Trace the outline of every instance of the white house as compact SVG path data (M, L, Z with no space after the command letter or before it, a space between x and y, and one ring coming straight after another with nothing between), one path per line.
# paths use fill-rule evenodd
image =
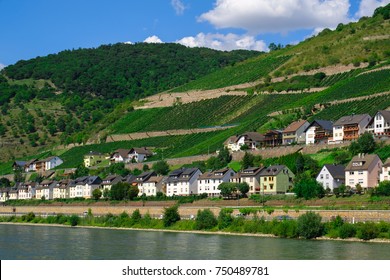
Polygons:
M32 199L36 197L36 183L34 182L25 182L18 187L18 197L17 199L27 200L28 199Z
M183 196L190 195L198 193L197 181L199 176L201 175L201 171L197 168L181 168L171 172L168 176L167 181L167 189L166 196L175 196L179 195Z
M265 136L259 133L255 132L247 132L243 134L230 137L225 141L224 146L228 148L229 150L234 151L238 151L240 150L242 146L247 145L249 149L253 150L258 148L264 140Z
M18 194L19 194L18 189L17 187L13 187L15 188L11 188L9 192L9 198L7 199L12 200L17 200L19 199Z
M160 176L151 176L146 180L139 184L138 187L139 191L138 196L141 196L145 194L147 196L155 196L159 192L163 192L163 190L165 183L164 177Z
M343 116L333 124L333 139L329 142L336 143L341 143L344 141L349 141L358 139L360 135L365 132L365 128L372 118L367 114L361 114L359 115Z
M128 163L131 161L131 157L130 154L131 150L129 149L118 149L112 153L110 157L110 161L113 163L119 163L121 162Z
M12 188L0 188L0 203L3 203L9 199L9 193L11 189Z
M199 176L198 181L198 189L197 193L200 194L206 193L209 197L213 197L221 195L220 194L220 190L218 190L218 186L222 183L225 182L229 182L231 178L235 175L235 173L232 169L228 168L218 170L214 171L205 173Z
M148 149L144 147L140 148L132 148L130 151L129 156L131 159L131 161L142 162L146 160L148 160L146 159L154 154Z
M63 162L63 160L57 156L54 156L47 158L43 160L45 163L45 170L49 170L53 169L58 166L62 164Z
M52 200L54 196L54 192L53 194L54 188L57 184L57 181L45 180L40 183L40 184L36 189L36 197L37 199L41 199L43 198L47 200Z
M381 182L386 180L389 181L390 181L390 158L388 158L385 162L382 167L382 171L380 175L380 180Z
M310 123L310 124L306 129L304 132L306 135L306 144L325 143L327 143L329 138L331 138L333 133L333 124L331 121L323 120L315 120Z
M102 181L99 176L83 176L85 177L80 177L73 181L69 184L69 198L74 198L79 197L90 198L92 197L92 193L94 190L99 188Z
M359 184L365 189L369 188L373 188L377 186L381 177L379 175L382 170L382 163L379 157L375 154L360 154L352 158L352 159L345 169L345 184L354 187Z
M317 182L319 182L323 186L325 190L329 189L333 192L334 189L339 187L341 184L345 184L345 167L342 165L325 164L322 168L320 172L318 174L316 178Z
M307 129L310 124L305 120L299 120L301 121L296 121L292 123L287 127L283 130L283 143L284 145L288 145L294 143L305 143L306 141L306 136L304 131Z
M68 187L71 181L72 180L67 179L57 182L56 184L53 188L53 199L64 199L69 198L69 187Z
M375 135L379 136L383 135L390 136L390 111L383 110L379 111L378 111L368 124L365 130Z
M95 189L99 189L100 185L102 181L100 177L96 176L89 176L83 183L82 187L83 197L86 198L91 198L92 196L92 194Z

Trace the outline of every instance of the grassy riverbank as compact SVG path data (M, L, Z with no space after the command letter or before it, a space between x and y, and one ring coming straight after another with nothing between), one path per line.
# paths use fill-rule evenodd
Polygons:
M216 217L206 209L199 212L196 219L188 220L181 219L173 222L168 226L165 224L166 216L161 217L161 219L154 219L148 214L141 216L137 209L130 216L125 212L119 215L108 214L100 217L96 217L90 212L84 217L80 217L76 215L68 215L58 214L54 216L45 217L36 215L32 212L22 216L16 216L0 217L0 223L26 223L36 225L52 225L73 226L144 230L175 231L197 233L246 235L288 238L301 238L308 239L317 238L322 239L364 241L373 240L384 242L390 242L390 223L384 222L375 223L371 222L353 224L345 222L339 216L329 222L321 222L321 218L319 215L309 212L296 220L280 219L275 219L271 221L266 221L262 218L256 216L251 219L245 219L245 217L233 217L229 211L221 211L222 214Z

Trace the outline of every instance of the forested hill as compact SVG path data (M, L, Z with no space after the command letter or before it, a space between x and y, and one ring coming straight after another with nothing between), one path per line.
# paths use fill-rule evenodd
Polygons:
M128 97L132 99L158 93L178 86L205 75L223 67L228 66L260 54L259 52L241 50L237 51L225 52L204 48L190 48L177 44L149 44L145 43L129 44L118 43L113 45L104 45L97 48L72 50L63 51L57 54L40 57L26 61L20 61L13 65L7 67L2 71L8 78L16 80L33 78L35 80L39 79L50 80L58 89L83 95L91 93L95 96L102 96L108 98L121 98Z

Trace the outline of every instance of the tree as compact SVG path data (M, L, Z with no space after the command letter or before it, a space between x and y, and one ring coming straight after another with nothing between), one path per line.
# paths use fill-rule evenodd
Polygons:
M210 209L205 209L202 211L203 210L198 210L197 216L195 221L196 221L195 227L199 230L210 229L214 227L218 224L218 222L216 218Z
M10 187L11 185L10 181L6 178L2 177L4 178L0 178L0 188Z
M127 190L127 197L129 200L133 200L134 198L138 196L139 190L137 186L130 186Z
M218 190L220 190L220 194L224 197L231 198L232 196L237 190L236 184L234 183L223 182L218 186Z
M374 138L372 134L368 132L366 132L360 136L356 142L355 141L350 144L349 148L350 154L355 155L359 153L370 153L374 152L377 146L375 142Z
M323 197L325 195L325 191L321 184L318 183L315 179L311 178L309 179L303 179L296 183L294 187L294 193L300 198L305 198L306 200L312 198L318 197L319 198Z
M140 213L139 209L137 209L132 213L131 218L132 224L135 224L140 222L142 218L141 214Z
M241 195L245 197L246 195L249 191L249 187L248 183L245 182L237 184L237 189L240 191Z
M83 165L85 164L80 164L77 168L74 174L73 173L73 177L74 179L79 177L88 176L89 174L89 170L88 168Z
M304 238L307 239L311 239L322 236L324 230L324 226L321 222L322 219L320 215L316 213L312 212L308 212L298 217L297 222L297 232L299 236Z
M378 187L374 189L373 195L384 196L390 196L390 181L383 181L379 183Z
M130 184L126 182L117 182L119 183L115 184L111 187L110 194L111 199L116 200L122 200L126 198L127 196L128 189L130 188Z
M167 162L163 160L162 160L153 164L152 168L157 174L162 175L167 175L169 172L169 166Z
M229 208L224 208L220 210L218 217L218 227L219 229L223 229L228 227L232 224L233 220L233 217L230 215L233 213L233 209Z
M245 152L245 153L240 163L241 163L242 169L246 169L252 166L253 166L254 158L254 157L251 153Z
M178 210L178 205L175 205L164 209L163 222L165 227L168 227L180 220L180 216Z
M92 193L92 194L93 197L96 201L100 199L102 195L102 191L99 189L95 189Z

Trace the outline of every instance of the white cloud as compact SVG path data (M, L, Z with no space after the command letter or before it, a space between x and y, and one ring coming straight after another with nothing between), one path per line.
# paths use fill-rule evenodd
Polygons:
M225 35L223 34L208 34L200 33L195 36L185 37L177 41L177 43L184 45L188 47L205 47L219 50L228 51L237 49L241 49L263 51L267 51L268 49L264 41L258 40L254 37L249 35L239 35L230 33Z
M390 3L390 0L361 0L358 11L355 15L355 17L360 18L364 16L372 16L376 8L381 7L379 6L384 6Z
M171 0L171 4L175 11L177 15L182 15L187 7L184 4L181 0Z
M217 0L215 7L211 10L201 15L198 19L200 21L205 21L209 22L217 28L238 28L243 29L253 34L272 32L284 33L289 31L301 29L310 29L320 27L334 27L341 22L348 22L348 13L350 5L349 0L248 0Z
M123 43L125 44L132 44L134 43L130 41L126 41L126 42Z
M152 36L151 36L145 39L144 42L147 43L163 43L161 39L158 37L154 35Z
M0 64L0 70L1 70L7 66L1 63Z

